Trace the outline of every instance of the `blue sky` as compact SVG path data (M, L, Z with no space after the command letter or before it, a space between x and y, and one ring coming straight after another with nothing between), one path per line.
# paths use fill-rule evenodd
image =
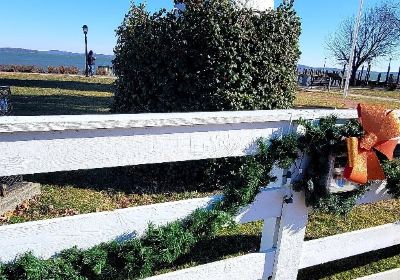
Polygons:
M0 4L1 10L0 24L2 28L0 34L0 47L15 47L44 50L56 49L77 52L83 52L83 36L81 26L86 23L89 27L89 47L98 53L111 54L116 41L115 30L121 22L130 5L130 0L86 0L82 1L72 0L1 0ZM322 66L327 55L324 49L324 43L327 36L336 29L341 20L356 13L359 0L295 0L295 6L302 20L303 33L300 40L302 55L300 63L312 66ZM147 0L148 8L153 11L162 8L171 8L173 0ZM374 66L375 70L385 71L388 61L384 61ZM365 0L365 6L375 5L380 0ZM392 63L394 68L400 67L400 59ZM332 66L335 62L327 60L327 65ZM277 4L282 0L275 0Z

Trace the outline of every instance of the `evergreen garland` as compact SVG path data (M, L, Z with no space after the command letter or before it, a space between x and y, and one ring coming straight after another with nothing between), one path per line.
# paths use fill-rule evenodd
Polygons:
M354 136L358 137L362 136L362 130L357 121L350 121L342 125L337 125L337 120L334 116L322 119L318 122L300 121L299 124L305 127L305 133L300 135L296 134L290 134L274 140L268 145L265 140L258 140L258 154L240 159L241 167L231 170L228 182L224 190L223 199L214 203L209 209L198 209L184 219L175 221L163 226L157 227L150 225L142 237L120 243L116 242L104 243L86 250L75 248L62 251L58 256L45 260L36 257L31 253L24 254L11 263L7 264L0 264L0 280L40 280L45 279L64 280L113 279L117 280L136 279L150 276L157 270L173 266L176 261L190 252L195 245L202 241L212 238L220 229L233 223L233 217L240 208L251 203L259 192L261 186L265 186L277 179L269 175L274 165L288 170L295 162L300 153L307 154L309 158L309 163L303 178L294 184L294 191L305 191L307 204L315 209L342 214L348 213L355 204L356 200L363 191L357 191L339 194L330 194L326 188L326 177L328 173L328 155L339 155L346 151L344 143L344 137ZM400 160L383 162L389 192L395 197L400 197Z
M361 186L357 191L335 194L331 194L326 185L329 174L329 156L339 156L347 152L345 137L360 137L364 134L362 128L358 121L351 120L342 125L337 125L337 119L334 115L329 117L320 119L318 122L300 120L299 124L305 127L305 134L299 136L298 146L299 150L307 155L309 159L309 163L302 179L294 183L294 189L297 191L304 191L307 205L319 210L343 215L348 213L356 204L356 199L363 193L366 186Z
M385 173L387 182L386 187L388 189L388 193L392 195L393 198L400 198L400 159L397 159L397 158L392 161L384 161L383 165L383 169Z

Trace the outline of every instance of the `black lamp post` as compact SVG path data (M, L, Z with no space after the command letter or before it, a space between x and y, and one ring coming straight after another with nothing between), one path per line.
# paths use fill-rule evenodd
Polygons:
M385 83L387 84L389 80L389 76L391 68L391 64L392 58L390 58L389 61L388 69L387 72L386 79Z
M88 27L87 25L83 25L83 27L82 27L85 38L85 74L87 78L88 76L88 59L87 55L88 57L87 44L87 39Z

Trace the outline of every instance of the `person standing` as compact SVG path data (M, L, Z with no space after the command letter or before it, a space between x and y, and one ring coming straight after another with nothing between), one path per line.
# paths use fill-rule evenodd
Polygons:
M87 60L88 62L88 71L90 76L93 76L95 73L95 61L96 59L92 50L90 50L88 54Z

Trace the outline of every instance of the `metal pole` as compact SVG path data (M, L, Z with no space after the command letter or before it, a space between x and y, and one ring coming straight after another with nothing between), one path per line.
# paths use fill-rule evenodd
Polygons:
M370 78L371 64L370 62L368 65L367 74L365 79L367 86Z
M389 79L389 76L391 68L391 62L392 58L390 58L389 61L388 70L387 71L385 83L387 84Z
M396 84L399 84L400 78L400 68L399 66L399 71L398 72Z
M346 79L344 91L344 97L347 98L348 94L350 80L350 76L354 65L353 66L354 55L356 48L356 46L358 34L360 23L362 12L362 11L364 0L360 0L359 10L358 15L356 18L355 23L353 37L352 47L350 51L350 56L348 64Z
M85 74L87 78L88 76L88 58L87 43L87 35L85 32Z

